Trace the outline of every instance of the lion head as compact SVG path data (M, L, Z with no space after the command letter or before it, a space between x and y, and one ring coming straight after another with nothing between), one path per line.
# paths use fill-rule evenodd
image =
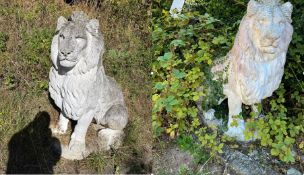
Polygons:
M288 47L292 37L293 29L291 25L291 19L292 7L291 3L287 2L283 4L280 3L279 0L263 0L259 1L251 0L248 4L247 11L246 15L242 19L236 39L236 44L232 51L232 55L236 55L248 57L257 61L268 61L280 57L282 53L286 54Z
M51 52L51 56L53 64L56 69L60 69L66 72L75 69L81 72L85 72L92 67L97 66L99 61L100 57L104 50L104 45L101 33L99 31L99 22L95 19L89 20L86 15L82 12L74 12L70 19L66 19L62 16L58 18L57 25L56 33L53 39L52 43Z

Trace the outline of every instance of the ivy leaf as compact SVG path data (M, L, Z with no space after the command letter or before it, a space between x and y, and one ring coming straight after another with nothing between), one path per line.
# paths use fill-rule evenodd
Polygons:
M169 96L168 101L171 106L173 106L177 104L178 104L178 100L176 100L173 96Z
M161 82L157 82L154 87L156 88L154 89L160 90L164 89L165 85Z
M179 39L174 39L176 40L171 41L170 46L177 46L175 47L180 46L185 46L186 45L185 42Z
M238 123L236 119L233 119L231 123L230 124L231 127L238 127Z
M220 36L213 38L212 43L216 45L221 44L223 44L227 42L227 40L224 36L220 35Z
M271 151L271 155L275 156L279 155L280 151L277 149L272 148Z
M286 156L285 155L283 159L287 162L295 162L295 158L294 157L291 153L289 150Z
M284 141L285 144L289 145L294 143L295 141L295 139L288 137L286 137Z
M215 22L218 21L220 20L218 20L206 13L206 14L203 16L207 18L206 23L206 24L210 24Z
M195 101L199 100L200 97L198 95L194 95L193 97L193 101Z
M153 94L152 97L152 101L155 102L160 98L160 95L158 94Z
M172 110L172 106L173 106L179 103L177 99L175 99L175 97L171 95L165 99L165 107L168 112L171 112Z
M156 60L163 61L167 61L173 57L173 54L170 52L165 53L163 56L158 57L158 59Z
M173 69L173 76L176 78L180 79L185 77L186 75L186 73L176 69Z
M175 81L172 83L170 89L171 87L172 92L177 92L180 86L180 82L178 80L176 81Z

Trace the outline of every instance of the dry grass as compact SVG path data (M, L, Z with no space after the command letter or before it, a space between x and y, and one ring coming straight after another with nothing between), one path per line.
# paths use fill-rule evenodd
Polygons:
M151 152L152 146L150 88L149 66L151 61L148 20L148 5L138 2L118 1L120 2L107 1L101 2L98 6L85 1L69 5L62 1L28 1L14 0L10 1L0 0L0 33L8 37L2 42L6 45L4 50L0 52L0 143L0 173L5 173L9 154L8 145L11 139L22 131L31 132L31 122L44 111L53 120L58 117L58 112L49 101L47 92L48 72L51 65L49 55L50 44L56 24L57 18L61 15L67 17L75 10L80 10L99 20L102 32L104 36L107 50L103 58L107 74L114 77L122 87L129 112L129 123L126 129L127 135L125 142L122 148L111 153L96 153L81 161L70 161L62 159L53 168L54 173L90 173L103 172L114 173L120 172L149 173L151 169ZM38 168L44 173L43 165L39 163ZM35 141L37 148L40 143Z

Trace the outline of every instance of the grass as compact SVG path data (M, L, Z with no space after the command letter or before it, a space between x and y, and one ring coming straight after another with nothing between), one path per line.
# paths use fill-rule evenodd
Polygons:
M87 1L75 2L71 6L63 1L42 1L44 2L14 0L10 1L0 0L0 92L1 96L0 103L0 173L5 173L9 157L9 144L12 139L25 133L32 141L36 151L45 143L33 138L41 138L31 131L36 127L32 123L43 113L50 117L51 122L58 117L58 112L51 103L48 97L48 72L51 66L50 53L51 40L56 27L57 17L62 16L68 17L72 11L79 10L83 11L91 17L99 20L102 33L103 33L107 50L103 57L106 73L116 79L122 88L129 111L129 121L126 131L127 135L121 149L110 152L98 152L81 161L70 161L61 159L52 167L53 171L44 171L44 165L39 163L38 168L41 172L68 173L117 173L121 172L142 173L147 173L151 172L152 149L151 112L150 92L151 88L149 73L149 67L152 57L150 53L149 28L149 5L140 1L103 1L98 4ZM35 157L42 162L54 160L45 156ZM35 158L34 153L27 156Z

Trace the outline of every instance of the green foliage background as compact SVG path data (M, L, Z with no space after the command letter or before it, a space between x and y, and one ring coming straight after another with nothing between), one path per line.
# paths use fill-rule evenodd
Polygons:
M153 129L155 138L167 135L171 138L184 138L194 133L198 138L201 146L210 150L212 154L221 152L223 145L227 138L220 138L216 130L211 130L205 127L200 121L196 104L201 95L203 99L203 108L207 109L215 104L221 93L220 85L210 80L210 67L214 60L225 55L231 47L241 19L245 13L248 0L187 0L182 13L178 19L173 19L168 11L172 2L157 0L153 5L153 31L152 36L155 61L152 65L153 71L154 89L152 98L153 104ZM284 162L294 162L298 159L292 151L294 147L297 153L303 154L304 113L303 78L303 64L301 60L304 56L304 2L300 0L292 0L294 10L292 15L294 31L293 38L288 51L284 75L280 88L270 98L263 100L261 111L266 117L258 119L252 118L255 114L245 109L243 115L247 120L245 138L251 138L256 130L260 146L269 147L272 155L277 156ZM219 115L225 118L228 114L223 112ZM210 88L215 90L211 95ZM201 91L196 91L200 87Z

